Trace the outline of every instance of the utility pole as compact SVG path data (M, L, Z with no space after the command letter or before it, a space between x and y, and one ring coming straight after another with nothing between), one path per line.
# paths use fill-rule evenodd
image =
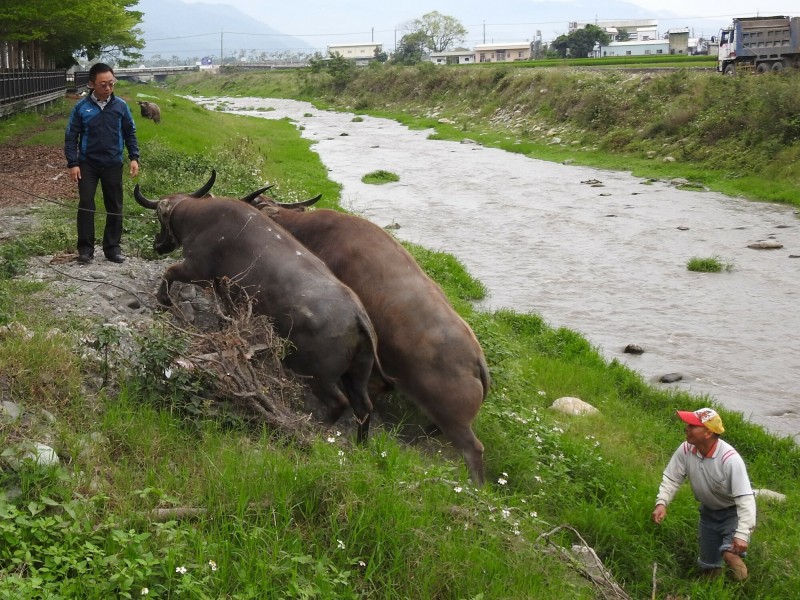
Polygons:
M374 25L371 29L371 42L374 42Z
M485 19L483 22L483 42L485 45L486 41L486 28Z
M223 42L224 30L221 30L220 37L220 66L222 66L223 62Z

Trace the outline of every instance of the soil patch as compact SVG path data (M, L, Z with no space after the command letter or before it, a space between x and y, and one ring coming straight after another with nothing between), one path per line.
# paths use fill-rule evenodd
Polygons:
M77 185L70 181L62 148L42 145L0 145L0 209L33 205L52 200L77 200Z

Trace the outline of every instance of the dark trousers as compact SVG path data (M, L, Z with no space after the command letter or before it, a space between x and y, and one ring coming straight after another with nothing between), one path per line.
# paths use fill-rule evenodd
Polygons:
M94 252L95 240L95 196L98 184L100 182L106 214L106 220L102 244L103 251L106 257L120 253L120 243L123 227L122 211L123 207L122 164L112 167L101 167L85 162L80 164L81 177L78 182L79 196L79 207L77 217L77 253L92 256Z

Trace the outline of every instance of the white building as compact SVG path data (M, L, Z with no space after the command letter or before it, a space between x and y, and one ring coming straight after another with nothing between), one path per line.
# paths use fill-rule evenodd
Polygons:
M352 60L358 64L366 64L375 59L375 54L382 52L382 44L373 42L352 42L354 43L334 44L327 46L328 57L337 54L348 60Z
M530 60L531 56L531 42L509 42L507 43L485 44L479 44L475 46L475 52L476 62L507 62L523 60Z
M658 20L639 19L641 20L625 20L586 22L569 22L569 34L578 29L582 29L589 25L594 25L602 29L614 39L624 30L628 36L628 41L635 40L653 40L658 38L657 32Z
M652 39L654 40L639 40L619 42L614 41L607 45L595 47L594 56L597 57L641 56L654 55L666 55L670 54L670 44L668 40Z
M475 50L459 50L431 53L428 58L433 63L438 65L453 64L471 64L475 62Z

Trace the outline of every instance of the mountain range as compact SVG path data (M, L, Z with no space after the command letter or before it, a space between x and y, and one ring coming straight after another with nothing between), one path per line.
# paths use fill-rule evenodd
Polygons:
M428 11L416 14L414 6L422 3L381 5L372 0L347 0L342 3L332 3L328 0L304 0L303 10L290 3L271 3L234 0L239 6L247 6L248 15L230 4L198 2L189 3L179 0L140 0L135 9L144 13L141 29L146 43L143 53L146 63L157 59L214 57L215 64L221 55L253 58L265 53L271 56L325 52L327 44L376 41L383 44L385 50L391 51L404 32L404 25ZM539 36L546 43L567 32L570 22L590 22L629 19L657 19L660 34L672 28L690 27L690 37L716 35L724 20L713 18L695 18L693 22L666 10L652 12L624 0L609 0L600 6L589 0L537 0L518 3L501 3L490 6L454 0L439 0L439 13L454 16L469 31L462 45L468 48L480 43L530 41ZM304 33L310 43L300 35L288 35L267 24L267 20ZM336 32L360 32L355 35Z
M179 0L140 0L135 9L145 14L140 26L146 45L142 52L146 62L158 57L168 59L174 56L185 58L213 56L216 63L221 51L227 56L244 52L282 52L295 51L305 53L311 52L311 46L300 38L288 36L226 4L188 4Z

